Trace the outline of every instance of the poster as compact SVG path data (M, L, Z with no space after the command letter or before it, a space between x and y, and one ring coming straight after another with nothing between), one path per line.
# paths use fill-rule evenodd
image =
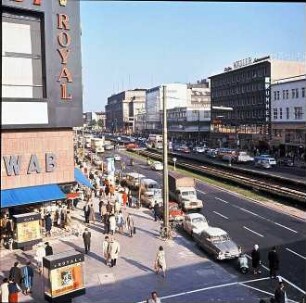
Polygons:
M15 241L19 243L22 243L34 240L41 239L41 233L39 220L34 220L36 221L24 222L20 222L16 223L16 237Z

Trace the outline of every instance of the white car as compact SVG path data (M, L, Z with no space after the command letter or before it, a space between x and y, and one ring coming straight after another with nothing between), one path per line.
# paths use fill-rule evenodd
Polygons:
M199 153L204 153L205 152L205 148L204 147L196 146L193 150L194 152Z
M114 155L114 160L117 161L121 161L121 156L117 154Z
M196 233L201 233L201 232L209 227L207 220L202 214L198 213L192 213L185 215L183 223L183 229L192 236Z
M162 163L158 161L154 161L151 166L152 169L158 171L164 170L163 169L163 165Z

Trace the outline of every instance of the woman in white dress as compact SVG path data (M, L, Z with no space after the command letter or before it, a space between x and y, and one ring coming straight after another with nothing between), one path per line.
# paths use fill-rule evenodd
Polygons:
M160 269L161 269L163 273L163 276L165 279L166 275L166 267L167 269L165 257L165 252L162 246L160 246L156 256L154 267L156 274L158 274Z

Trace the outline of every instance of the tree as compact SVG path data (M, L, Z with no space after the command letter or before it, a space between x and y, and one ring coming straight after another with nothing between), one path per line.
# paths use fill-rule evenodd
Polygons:
M98 126L102 128L104 128L104 122L101 118L99 121L98 119Z
M94 118L89 124L89 126L93 126L97 125L97 122Z

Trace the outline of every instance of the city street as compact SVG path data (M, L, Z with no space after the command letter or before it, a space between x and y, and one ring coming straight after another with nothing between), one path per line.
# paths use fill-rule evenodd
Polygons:
M275 245L280 255L280 275L288 280L287 284L291 284L290 293L297 301L306 288L305 278L306 274L305 261L305 241L306 237L305 228L305 213L301 211L292 216L284 213L282 208L273 208L249 201L237 195L212 186L197 182L198 197L203 200L204 204L203 213L208 220L210 225L216 226L224 229L229 232L234 241L242 246L243 250L249 253L253 249L254 244L258 244L262 252L263 268L263 273L268 274L267 265L268 267L267 255L270 248ZM128 167L129 170L135 170L148 177L156 180L162 184L162 174L151 170L143 161L137 161L143 163L134 167L135 168ZM225 269L232 271L232 266L228 264L224 264Z

